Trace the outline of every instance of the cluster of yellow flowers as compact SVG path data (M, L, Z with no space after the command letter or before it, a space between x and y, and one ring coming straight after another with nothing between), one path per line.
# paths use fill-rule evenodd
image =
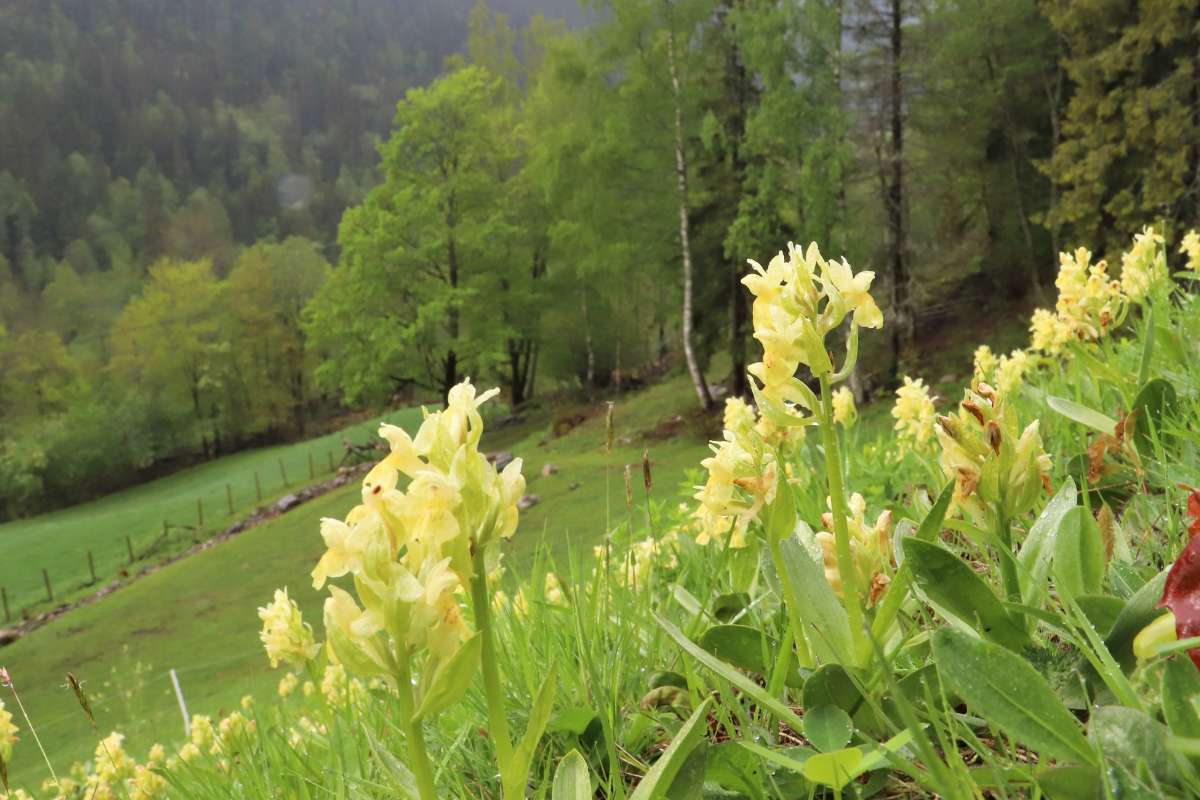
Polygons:
M774 499L779 479L775 453L759 432L755 411L739 398L731 398L726 401L725 428L722 441L710 443L713 455L701 462L708 473L708 479L693 497L701 503L695 513L701 524L697 540L704 544L711 541L725 542L728 535L728 545L735 548L745 546L745 536L748 525L755 520L763 507Z
M315 643L311 627L303 622L300 609L289 597L286 587L275 591L273 602L257 610L263 626L260 636L273 668L277 668L280 662L302 664L319 654L320 646Z
M1129 303L1142 301L1157 286L1169 281L1164 236L1148 225L1135 236L1130 250L1122 254L1120 280L1110 278L1105 261L1091 263L1092 253L1082 246L1072 253L1060 253L1060 269L1055 281L1058 295L1055 310L1037 309L1031 319L1032 349L1057 354L1071 341L1095 341L1107 335L1121 320ZM1180 252L1188 256L1189 269L1200 265L1200 235L1190 230L1181 242Z
M955 416L939 416L936 432L942 449L940 462L946 476L955 481L955 504L977 524L984 525L992 512L997 511L1006 519L1011 519L1031 509L1043 489L1049 491L1050 457L1044 451L1037 419L1021 430L1016 412L1003 396L985 382L967 390Z
M995 386L1001 394L1008 395L1016 391L1022 384L1026 375L1035 365L1035 360L1026 350L1015 349L1008 355L995 355L987 345L980 345L974 353L974 371L971 385L985 383Z
M426 418L414 439L397 426L382 424L379 434L390 443L391 453L363 478L362 501L343 520L324 518L320 529L327 548L312 574L315 588L321 589L329 579L352 575L358 599L332 584L323 610L330 658L358 675L394 679L397 661L425 648L438 661L450 658L472 634L458 599L476 571L475 554L478 549L489 572L499 564L496 542L516 532L518 503L525 485L517 458L498 475L477 447L484 428L478 407L499 392L492 390L478 395L468 379L450 390L445 411L423 412ZM259 611L264 623L262 637L273 666L281 662L302 664L317 653L312 637L294 605L280 589L273 604ZM286 679L280 686L280 695L291 694L296 682ZM410 480L405 491L398 488L401 474Z
M892 514L890 510L882 511L870 527L866 522L866 502L862 495L856 492L849 497L847 504L849 513L847 524L853 561L860 574L868 581L870 588L868 602L873 604L890 582L888 572L892 563ZM842 580L837 561L835 536L830 531L835 527L832 511L822 514L822 521L826 529L815 534L815 538L822 547L825 578L840 597L842 590Z
M1188 269L1195 270L1200 269L1200 232L1193 229L1189 231L1183 238L1180 245L1179 252L1187 256L1187 260L1186 265Z
M8 762L11 758L13 749L18 739L17 735L18 729L12 721L12 714L6 710L4 703L0 699L0 759Z
M894 427L902 452L910 451L921 452L927 449L934 437L934 424L936 416L936 409L929 388L921 378L914 380L908 376L903 376L903 383L896 391L896 401L890 413L896 420Z
M425 647L439 661L451 657L471 634L458 599L475 573L474 554L482 550L488 571L498 564L499 556L494 544L516 532L517 506L525 485L517 458L498 475L477 447L484 428L478 407L499 392L495 389L478 396L468 380L450 390L445 411L428 413L415 439L396 426L382 425L379 433L390 442L392 452L363 479L362 504L351 510L345 521L323 519L322 532L328 549L313 572L315 588L321 588L329 578L352 574L362 609L348 593L332 585L325 607L325 623L332 657L357 674L391 677L398 655L378 635L385 631L395 647L414 653ZM411 479L406 491L396 488L401 473Z
M78 797L111 800L126 798L133 800L149 800L166 796L168 783L159 771L171 768L166 760L164 748L156 743L144 763L139 763L124 748L125 736L118 732L113 732L97 744L92 763L77 762L72 765L70 777L60 777L57 782L48 778L41 786L43 795L59 800ZM9 795L0 794L0 798L32 800L32 796L20 789Z
M1163 236L1148 225L1140 234L1135 234L1133 247L1122 256L1122 271L1120 288L1130 300L1138 301L1148 294L1155 285L1168 279L1168 273Z
M828 375L834 370L825 346L825 338L851 314L854 326L881 328L884 317L868 291L875 273L867 271L855 275L846 261L825 261L814 242L804 252L789 242L787 257L780 251L765 268L750 260L754 273L745 277L743 282L755 297L752 308L753 335L763 346L763 359L749 366L748 371L761 382L763 396L775 407L783 411L791 403L809 408L811 395L795 375L800 365L806 365L814 375Z
M646 587L655 572L663 569L670 570L678 566L677 548L678 532L673 530L658 538L648 537L632 543L620 557L620 561L616 565L615 579L621 586ZM696 543L703 545L712 540L702 527L697 534ZM598 562L604 558L605 545L598 545L593 548L594 555Z
M832 394L832 402L834 422L848 428L853 427L857 420L858 414L853 394L848 387L842 386Z
M1133 274L1128 267L1121 281L1110 279L1105 260L1091 264L1092 252L1082 247L1071 253L1060 253L1060 268L1056 280L1058 296L1054 312L1043 309L1036 310L1031 320L1032 348L1054 354L1058 353L1071 341L1094 341L1105 336L1122 314L1129 295L1121 289L1125 278ZM1139 257L1134 263L1140 264L1143 258Z

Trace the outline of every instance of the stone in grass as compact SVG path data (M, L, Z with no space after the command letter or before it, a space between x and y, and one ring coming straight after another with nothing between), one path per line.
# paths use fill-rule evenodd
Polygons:
M302 500L297 494L287 494L278 500L275 504L275 510L281 514L301 504Z
M501 471L510 463L515 459L513 453L506 451L487 454L487 460L491 461L497 471Z
M540 497L535 494L529 494L523 496L517 503L517 508L523 511L532 507L540 502Z

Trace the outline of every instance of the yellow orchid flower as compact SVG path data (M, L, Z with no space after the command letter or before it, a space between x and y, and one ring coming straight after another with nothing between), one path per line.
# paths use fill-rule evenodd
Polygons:
M827 286L831 285L853 313L854 322L862 327L879 329L883 327L883 315L869 292L874 276L874 271L864 271L854 275L849 264L844 259L840 261L828 261L824 275Z
M264 625L260 635L273 669L283 662L301 665L315 657L320 647L315 644L310 626L303 622L299 607L288 597L287 588L275 590L273 603L258 609L258 614Z

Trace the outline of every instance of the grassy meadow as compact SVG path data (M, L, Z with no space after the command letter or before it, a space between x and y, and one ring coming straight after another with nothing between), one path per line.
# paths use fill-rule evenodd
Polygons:
M64 681L67 671L79 676L91 696L101 734L120 729L133 751L182 738L182 722L168 672L175 668L192 714L229 712L247 692L268 700L279 677L264 659L255 608L268 602L275 587L285 586L309 619L320 619L321 595L311 588L310 572L324 548L318 531L321 516L342 517L359 499L359 485L353 482L221 544L167 566L96 603L71 612L0 651L0 662L10 670L50 758L59 771L91 755L97 739ZM642 454L649 453L658 495L673 500L686 471L696 469L714 421L692 414L685 378L676 377L619 400L614 413L614 447L607 454L604 404L572 406L558 416L587 418L559 437L553 436L554 413L539 413L518 424L497 430L484 440L486 450L508 450L524 458L529 491L541 501L522 515L521 530L511 543L508 557L516 569L527 568L530 554L544 541L553 553L589 552L615 515L626 516L623 464L632 464L639 499L642 495ZM69 563L76 554L68 521L105 520L89 541L103 542L112 537L123 549L122 530L136 528L139 508L154 508L145 514L185 513L198 493L223 500L225 482L253 480L253 471L275 468L274 494L281 493L276 458L307 479L307 454L339 445L343 436L359 443L374 432L375 420L313 441L230 456L92 503L19 524L19 530L54 531L34 552ZM47 774L31 743L10 767L13 785L37 785ZM388 414L386 418L413 431L420 412L414 409ZM5 560L14 576L27 561ZM556 466L553 475L541 475L546 463Z

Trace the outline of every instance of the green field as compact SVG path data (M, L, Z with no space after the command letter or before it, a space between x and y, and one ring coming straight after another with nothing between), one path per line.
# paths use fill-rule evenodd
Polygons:
M171 742L181 739L182 724L168 672L176 668L191 712L215 714L232 709L246 692L268 701L279 676L271 672L258 640L259 623L254 609L268 602L275 587L286 586L318 629L321 598L311 587L309 572L324 548L317 531L320 517L343 515L359 497L357 484L331 493L222 544L171 565L93 605L74 611L0 651L0 662L10 670L56 769L65 771L74 760L89 758L97 740L64 681L66 671L76 673L96 697L95 708L101 731L120 730L129 737L130 752L141 753L156 741ZM695 402L686 379L673 379L619 401L614 416L615 446L606 454L603 403L592 407L591 416L560 438L551 436L552 416L534 414L524 423L497 431L484 439L488 450L509 450L525 458L530 492L542 500L525 514L510 549L509 567L518 572L542 540L560 552L570 545L588 549L606 530L609 518L626 518L623 464L633 464L637 504L643 503L641 460L646 449L653 466L656 500L673 501L685 470L695 468L705 451L706 427L716 419L690 415ZM256 464L271 464L279 449L237 455L64 513L84 521L107 509L107 537L121 536L119 524L135 525L141 511L153 521L173 499L183 510L201 485L218 494L234 475L251 475ZM31 738L25 734L10 766L15 785L37 785L47 773ZM294 447L294 463L306 465L306 449L336 442L328 438ZM540 471L549 462L559 470L544 478ZM73 550L38 549L52 555Z
M309 457L317 477L328 477L331 456L335 464L344 456L343 438L359 444L373 437L379 417L309 441L245 451L187 469L91 502L33 518L0 525L0 586L5 588L14 620L23 608L38 610L50 607L41 570L47 570L58 603L92 590L87 556L89 549L93 555L98 584L105 584L129 565L127 536L139 559L161 535L164 520L173 526L197 526L200 500L204 511L204 528L194 535L206 536L225 527L232 519L246 516L258 503L255 474L265 502L310 482ZM419 409L411 408L382 415L390 421L407 426L419 421ZM192 542L193 533L181 527L171 529L175 549ZM234 514L229 513L226 484L233 494Z

